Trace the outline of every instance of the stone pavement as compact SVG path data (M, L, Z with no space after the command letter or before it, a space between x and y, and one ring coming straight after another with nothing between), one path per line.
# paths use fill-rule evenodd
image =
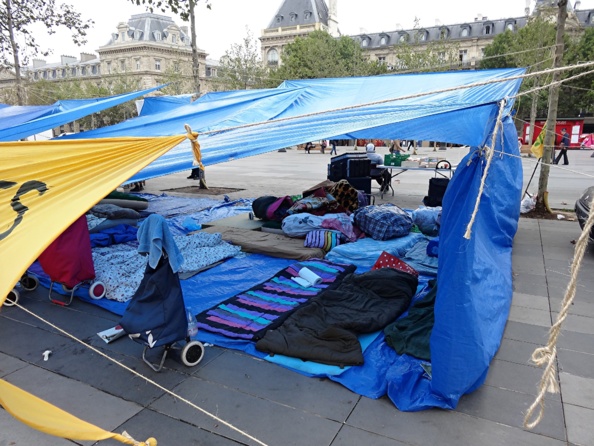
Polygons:
M501 347L493 362L485 384L474 393L464 396L455 411L432 410L415 413L400 413L387 398L372 400L358 395L329 380L309 378L238 352L212 347L206 349L205 359L192 370L169 359L163 372L154 374L140 359L142 346L125 338L106 345L95 333L116 324L119 317L76 299L71 307L64 308L49 304L46 288L22 295L21 305L153 380L270 445L330 445L334 446L377 445L594 445L594 309L594 248L590 246L583 262L575 301L560 338L558 360L561 395L547 395L545 418L533 432L522 429L523 413L534 399L542 371L529 363L532 350L546 342L549 327L556 317L568 278L575 240L580 232L577 222L522 219L514 242L513 261L514 289L513 304ZM213 445L256 444L61 334L18 308L2 308L0 315L0 377L27 390L88 421L115 432L127 431L139 441L154 435L161 445ZM207 182L215 187L237 187L245 190L230 194L231 198L296 193L324 179L328 155L290 150L208 167ZM35 432L0 409L0 445L66 445L74 443ZM554 207L572 208L576 198L594 180L556 169L551 173L551 202ZM405 207L418 207L426 191L430 172L406 172L395 186L396 194L377 201L390 201ZM187 172L147 181L148 193L188 186ZM589 158L590 152L570 152L571 169L584 173L594 173L594 159ZM462 157L462 148L441 152L454 164ZM523 159L525 181L531 175L533 160ZM48 361L43 361L42 352L52 350ZM107 440L98 444L121 444Z

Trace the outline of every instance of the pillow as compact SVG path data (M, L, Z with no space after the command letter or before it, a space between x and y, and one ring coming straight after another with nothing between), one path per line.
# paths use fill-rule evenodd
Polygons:
M304 244L305 247L316 248L322 248L325 252L329 251L340 244L340 236L337 232L326 230L314 230L307 233Z
M90 212L94 215L101 218L116 219L138 219L142 217L136 210L128 208L123 208L119 206L112 204L99 204L91 208Z
M384 251L379 257L371 269L374 270L389 267L412 275L418 277L419 273L413 268L408 264L400 259Z

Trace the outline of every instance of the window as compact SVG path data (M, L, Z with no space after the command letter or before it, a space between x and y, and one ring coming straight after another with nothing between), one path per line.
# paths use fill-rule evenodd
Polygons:
M86 67L82 67L81 70L81 75L83 75L83 76L87 74L87 70Z
M486 24L484 27L484 35L488 35L492 34L493 29L492 24Z
M460 34L461 37L468 37L469 33L469 28L467 27L463 27Z
M297 19L297 14L293 12L290 15L290 20L291 22L295 22Z
M120 63L120 67L121 71L125 71L126 69L126 62L125 60L121 60Z
M428 34L426 30L422 30L418 32L418 37L420 42L421 41L423 42L427 40L427 38Z
M141 63L140 59L137 59L135 60L136 64L136 69L138 72L141 68Z
M134 39L136 40L140 40L141 34L141 32L137 30L135 31L134 32Z
M512 31L513 33L514 29L514 25L512 23L508 23L506 26L506 30Z
M206 67L206 77L211 77L212 75L212 71L211 67Z
M93 65L91 68L91 74L96 75L98 74L98 70L96 65Z
M382 37L381 35L380 41L380 45L382 46L387 45L388 41L388 37L384 35Z
M304 14L304 19L306 19L306 20L311 18L312 14L312 12L310 11L305 11Z
M268 51L267 56L267 61L268 65L278 65L279 59L279 55L277 50L273 48Z
M178 73L179 71L180 73L180 66L179 62L174 62L174 72Z
M403 43L408 41L408 34L404 33L399 36L399 42Z
M361 41L361 46L363 47L367 47L369 44L369 40L366 38Z
M111 62L108 62L106 63L107 67L107 73L110 74L111 74L112 70L111 72Z
M175 44L177 43L177 36L176 34L172 34L171 37L172 43Z
M36 81L39 77L39 74L40 73L36 72L34 74L34 78Z
M54 70L52 70L52 77L54 80L57 76L57 72L54 68Z
M120 35L121 41L125 41L125 32L121 32Z
M48 74L47 71L44 71L43 74L43 79L47 79L48 78Z
M444 51L441 51L437 53L439 63L444 63L446 59L446 55Z
M71 74L72 76L76 76L77 74L77 70L74 66L71 70Z
M466 64L468 61L468 57L467 50L459 50L459 62L462 64Z
M450 32L449 28L445 27L441 27L443 28L440 28L440 39L443 40L447 39L449 36Z
M378 56L378 62L383 65L384 64L386 63L386 57L384 56Z
M276 21L277 23L281 23L283 19L283 16L281 15L277 15L276 17Z
M62 69L61 72L61 77L64 78L65 78L67 74L66 69Z
M161 38L161 33L159 32L155 32L154 34L156 42L157 41L161 41L162 37Z
M155 70L160 71L161 69L161 60L159 59L155 59Z

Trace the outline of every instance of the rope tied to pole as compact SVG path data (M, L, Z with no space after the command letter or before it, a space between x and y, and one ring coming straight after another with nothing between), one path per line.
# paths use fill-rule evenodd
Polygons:
M559 314L556 321L551 328L549 334L549 338L546 346L537 348L532 355L532 361L539 366L546 365L539 385L539 393L532 404L527 411L524 418L524 427L528 429L534 428L542 419L544 415L544 399L547 392L552 393L558 393L560 389L557 379L556 359L557 357L557 341L561 331L561 326L567 317L575 296L577 284L577 279L585 252L587 248L590 234L594 225L594 197L592 197L588 219L576 244L575 253L570 270L570 280L567 286ZM534 416L536 408L538 407L538 413Z
M508 99L501 100L498 114L494 128L490 147L485 147L487 158L487 162L482 176L479 190L472 215L464 235L464 239L470 239L473 224L476 218L483 193L487 176L489 171L495 150L496 145L497 135L502 124L502 116Z
M202 157L200 147L198 140L199 132L193 132L189 124L185 124L184 127L187 133L187 138L190 140L192 147L194 158L196 162L200 169L205 170L204 166L201 159Z

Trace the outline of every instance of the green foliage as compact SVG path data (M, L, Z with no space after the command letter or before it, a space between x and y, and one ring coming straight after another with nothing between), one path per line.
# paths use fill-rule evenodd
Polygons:
M293 42L285 46L282 55L282 65L270 75L271 83L277 85L287 79L304 79L359 76L382 74L387 72L387 67L376 62L369 62L363 55L360 47L351 37L343 36L337 39L324 31L314 31L307 36L298 38Z
M218 71L218 79L221 89L228 90L263 88L267 86L267 70L263 67L260 55L258 41L248 29L246 29L247 34L240 43L233 44L230 49L226 51L224 55L221 59L221 64Z
M0 65L13 68L22 64L27 64L26 54L33 56L40 54L46 56L49 52L42 49L30 28L34 24L40 24L44 26L49 34L55 33L56 28L63 27L71 29L73 42L78 45L84 44L87 31L93 24L92 20L84 21L80 13L76 12L70 5L64 4L56 5L56 0L0 0Z
M594 114L594 74L588 74L561 85L559 108L559 116L577 116L577 113L586 114ZM587 28L576 42L565 53L566 64L576 64L594 60L594 28ZM573 76L581 72L592 71L592 66L573 71L568 75Z

